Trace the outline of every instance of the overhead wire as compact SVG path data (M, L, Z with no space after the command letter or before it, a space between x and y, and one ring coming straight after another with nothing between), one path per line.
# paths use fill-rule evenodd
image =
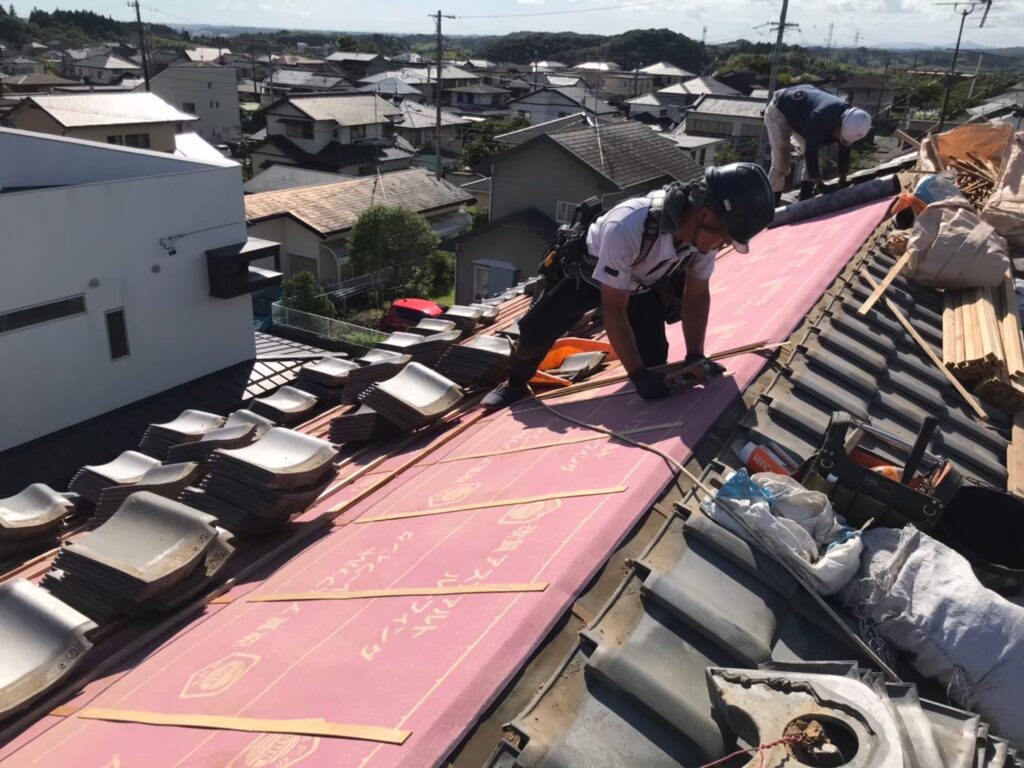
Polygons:
M513 18L523 18L579 14L610 10L614 10L662 4L674 1L672 0L643 0L639 2L635 2L568 10L518 13L506 14L466 15L456 17L467 20Z

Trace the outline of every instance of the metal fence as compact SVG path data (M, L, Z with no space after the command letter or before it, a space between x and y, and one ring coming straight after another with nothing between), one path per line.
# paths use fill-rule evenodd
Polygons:
M334 300L339 300L344 303L346 299L390 284L394 275L394 268L390 267L355 277L341 282L337 288L324 294Z
M368 349L387 338L388 334L378 330L289 308L279 302L272 304L272 322L276 325L301 331L334 341L342 342L357 347Z

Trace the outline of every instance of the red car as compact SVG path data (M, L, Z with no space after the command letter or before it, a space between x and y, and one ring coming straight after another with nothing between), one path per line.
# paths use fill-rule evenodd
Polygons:
M380 323L380 329L386 331L403 331L416 325L423 319L440 316L444 311L442 307L434 302L428 300L415 298L406 298L393 301L389 309L382 317Z

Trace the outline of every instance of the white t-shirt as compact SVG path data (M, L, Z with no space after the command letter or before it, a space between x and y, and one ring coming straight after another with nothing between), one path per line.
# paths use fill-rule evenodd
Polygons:
M702 280L709 280L714 270L716 250L703 253L687 243L676 248L673 234L661 234L644 260L640 261L644 227L651 202L647 196L622 201L593 223L587 233L587 251L598 260L592 276L595 280L610 287L636 293L646 292L660 279L673 271L682 262L687 276Z

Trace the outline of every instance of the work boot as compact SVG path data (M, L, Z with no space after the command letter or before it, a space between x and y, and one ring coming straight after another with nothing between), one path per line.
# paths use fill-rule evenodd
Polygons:
M499 385L489 393L482 401L482 406L489 410L498 410L509 406L520 400L533 396L533 392L528 384L522 384L509 381Z
M809 200L815 196L815 188L814 181L802 181L799 188L799 200L802 201Z
M777 209L781 205L782 191L778 191L774 193L774 205Z

